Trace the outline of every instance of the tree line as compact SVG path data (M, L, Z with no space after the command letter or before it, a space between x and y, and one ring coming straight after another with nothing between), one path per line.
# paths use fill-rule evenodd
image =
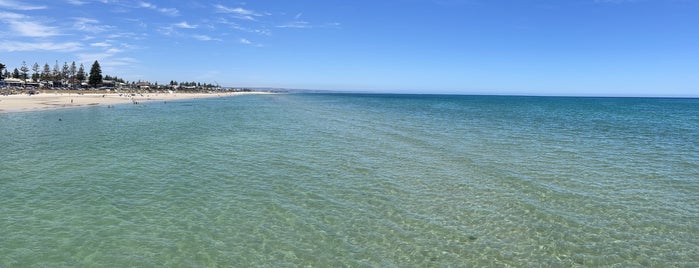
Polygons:
M88 75L85 71L84 65L81 63L78 68L74 60L70 65L66 62L60 67L57 60L52 69L47 62L41 67L38 63L34 63L30 69L24 60L22 66L11 71L7 67L5 64L0 63L0 78L4 79L11 78L21 79L25 81L29 79L34 82L44 81L49 82L67 82L72 84L81 83L87 80L91 86L98 86L102 84L103 79L98 61L95 61ZM30 76L30 70L32 71Z
M86 81L89 86L93 88L101 87L106 82L128 84L124 79L108 75L103 76L99 62L96 59L87 73L82 63L78 66L74 60L70 65L66 62L60 67L57 60L52 68L47 62L42 66L35 62L30 68L24 60L21 67L11 70L4 64L0 63L0 80L11 78L21 79L25 82L30 79L34 82L58 82L62 84L67 84L74 88L77 84L78 88ZM179 82L172 80L169 84L169 88L184 88L188 90L196 90L205 89L209 90L220 87L217 85L194 82ZM142 85L151 85L151 82L131 82L131 87ZM158 86L157 81L153 85Z

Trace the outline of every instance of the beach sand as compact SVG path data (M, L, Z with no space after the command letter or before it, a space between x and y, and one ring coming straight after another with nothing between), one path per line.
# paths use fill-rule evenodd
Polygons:
M166 101L188 99L221 97L246 94L259 94L262 92L230 92L228 93L160 93L138 94L133 96L129 93L120 94L116 93L95 94L93 93L84 94L70 93L45 93L34 95L29 95L25 94L17 95L0 96L0 113L37 111L41 110L80 107L95 105L109 105L139 102L138 103L153 101Z

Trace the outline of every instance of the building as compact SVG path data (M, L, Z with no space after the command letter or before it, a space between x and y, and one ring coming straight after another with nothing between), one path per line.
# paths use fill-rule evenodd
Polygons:
M138 82L137 85L139 89L144 90L149 90L150 88L150 82Z
M16 78L8 78L4 79L5 84L10 87L23 87L25 82L23 80Z

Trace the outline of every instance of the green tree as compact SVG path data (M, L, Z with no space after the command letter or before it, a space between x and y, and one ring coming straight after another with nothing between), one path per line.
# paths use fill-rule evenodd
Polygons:
M60 71L57 59L56 61L52 71L52 79L53 81L57 81L61 79L60 76Z
M2 70L5 70L5 64L0 63L0 73L2 73ZM0 77L0 79L1 81L3 77Z
M51 74L50 65L49 67L48 63L45 63L45 64L42 71L41 75L41 79L45 81L46 81L50 80Z
M16 78L19 79L20 77L20 73L18 69L16 68L15 68L12 74L12 78Z
M77 72L75 77L78 81L79 83L83 83L81 82L85 81L86 76L83 64L81 63L79 68Z
M20 69L21 73L21 78L24 80L26 80L28 77L29 68L26 66L26 62L23 61L22 66Z
M32 79L36 81L40 80L39 79L39 74L40 66L35 61L35 63L32 67L33 74L32 75Z
M69 68L69 82L71 87L74 87L75 85L75 79L77 71L77 69L75 61L73 61Z
M73 61L69 68L69 70L70 78L74 78L77 72L77 69L75 61Z
M62 67L61 74L61 78L64 79L68 79L70 74L70 69L67 63L68 62L64 62L64 65Z
M102 82L103 78L101 68L97 60L93 63L93 64L90 70L89 77L89 85L94 86L92 87L97 87L102 84Z

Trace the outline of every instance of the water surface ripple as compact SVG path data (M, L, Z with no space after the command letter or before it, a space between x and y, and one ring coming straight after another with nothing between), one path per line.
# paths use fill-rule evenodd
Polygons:
M474 266L555 267L617 266L622 267L692 267L699 263L699 101L690 99L636 99L342 94L277 94L105 107L95 107L40 112L0 114L0 267L298 267L470 267Z

